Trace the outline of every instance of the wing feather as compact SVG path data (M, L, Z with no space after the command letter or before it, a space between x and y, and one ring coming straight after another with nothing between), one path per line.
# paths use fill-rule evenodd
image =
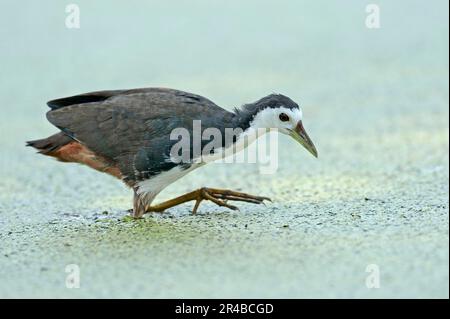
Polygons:
M145 89L106 91L94 92L51 101L47 104L53 109L47 113L48 120L68 135L83 144L96 153L117 163L126 181L130 183L148 178L152 175L176 165L167 161L167 157L173 144L177 142L169 139L170 133L174 128L183 127L192 132L192 121L200 118L222 118L231 114L202 96L176 90L157 88L147 88Z

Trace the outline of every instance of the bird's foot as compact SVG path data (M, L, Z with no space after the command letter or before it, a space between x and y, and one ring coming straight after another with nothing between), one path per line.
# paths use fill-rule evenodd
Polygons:
M240 210L236 206L228 204L228 201L239 201L251 203L256 204L262 204L266 200L271 201L271 199L267 197L259 196L252 195L235 191L222 189L208 188L205 187L198 190L198 197L196 198L196 202L192 212L195 215L200 204L204 200L209 200L213 202L219 206L226 207L232 210Z
M196 201L192 213L195 215L202 200L209 200L220 206L235 210L239 210L236 206L228 204L228 201L239 201L257 204L262 204L266 200L271 201L270 197L256 196L244 193L229 190L210 188L204 187L183 195L171 200L152 206L147 206L145 211L146 213L153 212L162 212L167 209L189 201Z

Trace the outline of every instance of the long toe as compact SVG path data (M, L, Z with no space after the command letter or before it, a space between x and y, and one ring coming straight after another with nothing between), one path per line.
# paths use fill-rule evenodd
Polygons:
M217 197L214 193L211 193L208 189L204 189L202 192L202 196L206 199L211 201L220 206L226 207L232 210L238 210L238 208L236 206L228 204L228 203L221 199Z
M218 194L213 195L217 198L225 200L240 201L257 204L259 204L263 203L263 200L259 199L250 198L246 198L235 196L219 194Z
M219 189L209 188L205 190L212 196L219 199L226 200L230 200L247 202L257 204L263 203L264 199L265 200L271 201L271 199L267 197L261 196L257 196L230 190L225 190Z
M219 193L225 195L235 196L235 197L251 199L260 201L267 200L271 201L270 198L262 196L258 196L240 192L229 190L220 190L214 189L214 190L215 193Z

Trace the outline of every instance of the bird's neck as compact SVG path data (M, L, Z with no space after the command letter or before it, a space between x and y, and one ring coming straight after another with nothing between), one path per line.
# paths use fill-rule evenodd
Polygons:
M224 110L222 112L216 113L215 116L206 116L200 121L194 121L190 129L191 136L186 144L189 145L189 150L185 152L181 148L181 153L190 157L190 162L203 164L222 159L229 158L233 155L242 151L258 139L261 135L266 133L266 130L254 127L254 116L251 116L247 113L237 111L231 112ZM175 153L179 155L180 145L183 145L182 141L174 142L177 147ZM170 153L168 156L172 159Z
M214 154L206 156L202 159L206 162L214 161L220 158L224 158L240 152L258 139L261 135L266 133L266 130L263 130L252 127L252 117L242 116L238 113L227 112L227 114L224 114L220 120L215 124L215 128L219 129L222 134L221 148L214 149ZM205 145L210 141L204 141Z
M245 112L241 112L241 110L239 109L235 109L233 113L229 124L234 128L239 128L243 130L244 131L248 130L251 126L251 123L253 119L253 116Z

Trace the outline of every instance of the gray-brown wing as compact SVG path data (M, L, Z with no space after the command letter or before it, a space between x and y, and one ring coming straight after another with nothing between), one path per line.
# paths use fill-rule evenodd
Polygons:
M168 160L171 147L176 141L170 141L170 134L173 129L182 127L192 131L192 121L201 118L210 118L225 116L228 112L207 99L200 96L180 91L168 89L140 89L124 91L108 91L96 92L48 102L53 109L47 113L48 120L64 132L96 153L114 161L119 167L127 182L132 182L144 179L176 165Z

